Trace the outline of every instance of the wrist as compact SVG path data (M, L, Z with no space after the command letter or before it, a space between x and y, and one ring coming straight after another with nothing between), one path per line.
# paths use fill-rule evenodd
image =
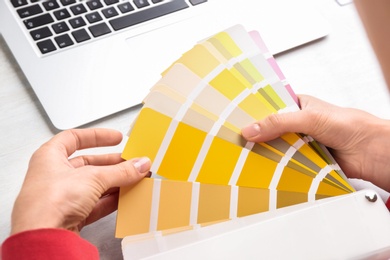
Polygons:
M14 208L12 213L11 224L11 235L25 231L39 229L43 229L52 228L56 229L60 228L64 229L62 217L57 213L55 208L43 202L38 203L31 201L25 200L19 196L15 203ZM21 200L24 203L20 203Z
M368 180L377 186L390 192L390 175L388 174L388 170L390 167L390 157L388 152L388 148L390 145L390 120L379 119L376 123L367 126L371 129L367 129L367 139L370 141L366 142L366 147L360 147L365 150L363 161L363 171L362 179Z

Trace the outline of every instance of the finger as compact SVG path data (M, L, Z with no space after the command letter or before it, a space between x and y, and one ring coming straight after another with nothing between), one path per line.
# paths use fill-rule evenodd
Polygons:
M115 193L119 191L119 187L114 187L107 190L107 191L102 194L102 197L106 196L110 194Z
M62 152L67 156L69 156L78 150L83 149L96 147L109 146L116 145L120 143L122 139L122 135L119 131L108 129L94 128L92 129L77 129L67 130L60 133L53 137L47 144L52 145L58 150Z
M275 114L271 115L264 119L247 126L242 129L242 133L243 137L249 141L256 142L264 142L269 141L281 136L286 133L293 132L306 133L311 131L307 127L311 127L307 119L301 111L296 112L281 114Z
M118 203L119 197L119 192L115 192L101 198L97 203L95 207L85 221L84 225L88 225L110 214L116 210L117 210Z
M102 187L102 193L113 187L118 187L132 185L138 182L143 178L148 175L151 166L151 162L149 158L145 157L139 158L123 162L115 165L107 166L94 167L90 169L94 171L99 182Z
M70 164L75 168L78 168L83 166L92 165L97 166L112 165L120 163L124 161L123 157L122 159L119 153L116 154L112 154L92 155L84 155L73 158L69 160Z
M326 111L333 108L334 106L325 102L310 96L300 95L299 99L302 110L295 112L277 114L273 114L242 129L242 134L248 141L259 142L265 142L276 138L288 133L302 133L310 135L314 137L319 135L319 129L326 123L327 119Z

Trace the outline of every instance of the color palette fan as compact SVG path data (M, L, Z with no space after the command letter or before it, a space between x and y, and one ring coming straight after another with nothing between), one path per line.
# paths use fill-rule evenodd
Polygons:
M246 142L239 133L242 127L275 113L283 113L299 110L297 98L257 31L247 32L243 26L237 25L201 41L177 60L162 74L162 78L153 86L129 132L129 138L122 154L124 160L147 155L152 161L152 177L144 179L134 187L121 187L117 217L116 238L153 232L169 233L193 228L323 198L351 193L354 189L327 149L309 136L293 133L286 134L272 141L264 143Z

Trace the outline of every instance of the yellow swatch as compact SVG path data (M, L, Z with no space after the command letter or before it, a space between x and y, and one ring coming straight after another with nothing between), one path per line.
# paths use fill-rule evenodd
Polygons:
M268 188L278 164L275 162L266 158L260 156L254 153L249 153L239 178L236 185L239 186L249 187L264 188Z
M230 186L214 185L203 184L200 187L199 204L197 220L198 223L203 223L216 221L225 220L229 219L230 205L230 194L231 190Z
M162 161L159 169L158 170L158 174L167 178L175 180L187 180L191 172L193 166L199 153L201 147L206 136L206 133L185 124L179 123L179 124L167 150Z
M205 46L201 45L195 45L195 47L181 56L175 63L182 63L197 75L201 78L204 78L220 64L219 60L210 53ZM163 75L166 73L167 70L161 74Z
M143 108L140 113L135 124L134 125L126 145L122 153L122 158L128 160L137 157L147 156L153 161L157 153L166 133L171 122L171 118L155 112L153 109ZM145 138L139 138L140 136Z
M121 187L120 191L118 207L117 222L116 232L115 237L123 237L130 235L145 233L149 232L152 203L153 187L154 183L153 179L145 178L133 187Z
M190 226L190 218L191 204L192 184L189 182L183 182L179 184L174 181L161 181L161 189L159 199L160 203L158 209L158 221L157 230L163 230L186 226Z
M211 145L209 150L196 179L197 182L213 184L228 184L235 167L240 154L242 148L234 145L222 139L215 137Z
M237 216L240 217L246 216L259 213L269 211L269 189L262 189L243 187L239 187L238 194Z

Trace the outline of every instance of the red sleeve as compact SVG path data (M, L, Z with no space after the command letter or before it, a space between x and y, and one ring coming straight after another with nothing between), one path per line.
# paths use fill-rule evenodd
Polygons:
M27 259L48 259L52 260L61 259L99 259L99 254L96 247L76 234L70 231L62 229L40 229L36 230L27 231L15 234L6 239L2 245L1 252L2 260L14 259L18 259L22 260Z

